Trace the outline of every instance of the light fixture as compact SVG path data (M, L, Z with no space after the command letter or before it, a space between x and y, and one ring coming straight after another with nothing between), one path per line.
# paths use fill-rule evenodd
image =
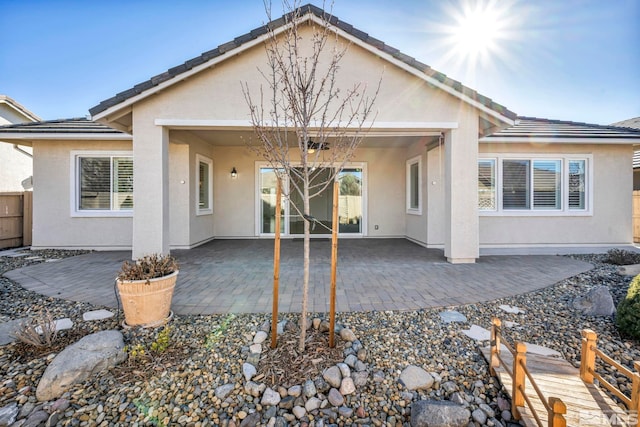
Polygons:
M236 166L234 166L231 171L231 177L232 179L236 179L238 175L238 173L235 167Z
M328 150L329 148L329 144L327 143L319 143L309 140L307 143L307 151L309 154L313 154L317 150Z

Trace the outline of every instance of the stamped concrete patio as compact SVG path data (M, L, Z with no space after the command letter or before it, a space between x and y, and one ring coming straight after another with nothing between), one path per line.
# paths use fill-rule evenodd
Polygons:
M408 310L432 307L451 306L486 301L528 292L546 287L593 267L588 263L554 255L517 256L482 256L476 264L451 265L446 262L441 250L427 249L403 239L342 239L339 247L337 311ZM173 251L181 266L172 307L177 314L247 313L270 312L272 302L273 240L216 240L194 249ZM52 262L38 264L7 272L5 276L28 289L46 295L70 300L89 302L100 306L115 307L114 279L122 262L130 258L130 251L115 252L95 252ZM282 313L300 311L303 258L301 240L282 240L279 308ZM313 240L311 247L312 265L310 275L309 308L310 312L327 312L329 305L330 263L330 240Z

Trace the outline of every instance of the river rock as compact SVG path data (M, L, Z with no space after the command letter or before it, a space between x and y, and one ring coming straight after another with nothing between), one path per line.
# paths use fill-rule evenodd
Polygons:
M21 318L19 319L11 320L7 322L0 323L0 347L15 341L15 335L24 322L28 320L25 318Z
M462 406L448 401L422 400L411 403L411 412L410 423L411 427L466 427L469 423L469 419L471 415L470 411Z
M3 426L8 426L14 423L20 411L16 402L0 408L0 426L5 427Z
M260 402L262 406L274 406L279 404L281 400L281 397L279 393L270 388L266 388L262 396L262 398Z
M357 338L352 330L348 328L343 328L340 332L340 337L345 341L352 342L356 340Z
M127 355L124 349L124 343L122 333L114 330L107 330L88 335L68 347L56 356L45 371L37 387L36 396L40 401L48 401L61 396L72 384L82 382L98 372L109 369L126 360Z
M402 384L409 390L422 390L431 388L434 382L434 378L427 372L423 369L419 367L412 365L408 365L402 372L399 379Z
M227 384L216 387L214 392L216 397L221 400L225 399L234 389L235 388L234 384L228 383L230 384Z
M339 388L342 380L342 375L341 371L339 367L334 365L324 370L322 375L324 379L330 386L335 388Z
M349 378L344 378L341 383L340 388L339 390L342 395L346 395L354 393L356 389L355 386L354 382L352 378L348 377Z
M249 381L256 375L257 371L255 366L249 363L244 362L242 366L243 375L245 379L245 381Z
M578 297L573 300L573 307L588 316L612 316L616 311L612 296L607 286L598 286L591 289L587 294Z
M332 387L328 394L328 400L331 405L337 407L341 406L345 402L344 397L337 389L333 388Z

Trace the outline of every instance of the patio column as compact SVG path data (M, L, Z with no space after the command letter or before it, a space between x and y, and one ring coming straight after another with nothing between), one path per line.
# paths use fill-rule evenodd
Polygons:
M134 156L134 204L132 254L133 260L152 253L169 254L169 208L168 173L169 169L168 156L169 137L167 128L153 124L152 120L137 121L134 114L133 150Z
M450 263L474 263L479 256L479 221L477 207L477 170L478 148L478 119L474 114L466 113L459 121L459 129L453 129L445 134L445 256Z

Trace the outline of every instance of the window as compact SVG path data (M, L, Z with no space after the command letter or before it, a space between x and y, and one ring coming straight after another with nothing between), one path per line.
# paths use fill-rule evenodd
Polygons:
M407 161L406 166L406 195L407 213L411 214L420 215L422 206L422 199L421 178L422 174L421 157L419 156Z
M576 158L570 155L552 157L541 155L534 158L511 158L507 156L496 156L496 158L478 160L478 210L486 212L518 213L539 211L549 214L557 213L561 214L570 212L574 214L580 212L589 213L588 167L590 158Z
M73 213L86 215L110 213L116 215L125 213L130 215L134 205L133 200L133 159L131 155L95 152L89 153L77 153L72 153L74 170L73 177L74 199Z
M196 179L197 207L196 205L197 215L212 214L212 160L200 155L196 155L196 171L197 175Z

